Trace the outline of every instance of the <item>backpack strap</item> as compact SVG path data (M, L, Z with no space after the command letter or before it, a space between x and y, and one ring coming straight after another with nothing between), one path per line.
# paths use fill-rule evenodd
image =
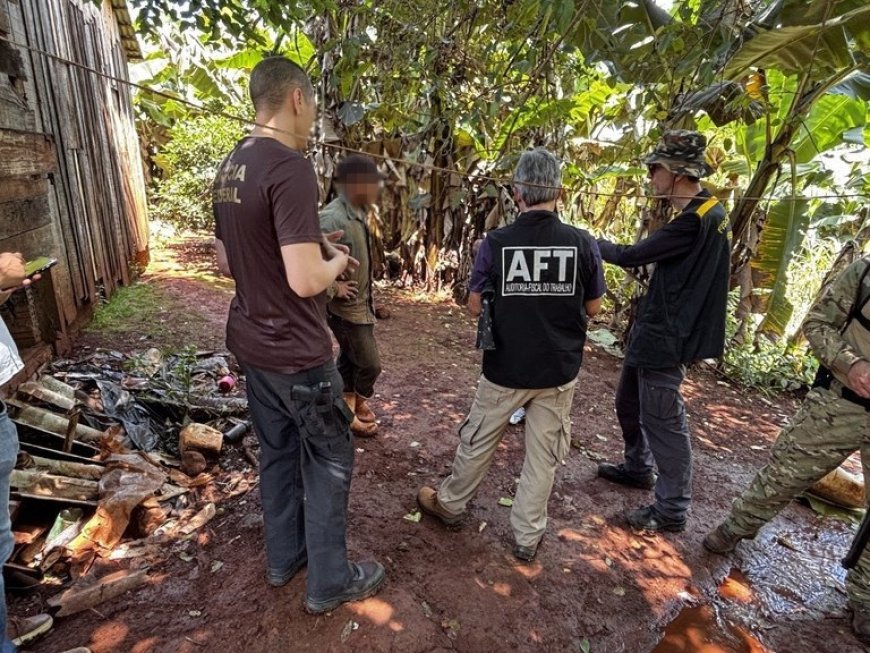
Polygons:
M858 282L855 300L847 318L846 325L856 318L865 329L870 330L870 320L863 315L863 310L870 299L870 291L865 296L862 292L864 288L864 283L870 273L870 263L868 263Z

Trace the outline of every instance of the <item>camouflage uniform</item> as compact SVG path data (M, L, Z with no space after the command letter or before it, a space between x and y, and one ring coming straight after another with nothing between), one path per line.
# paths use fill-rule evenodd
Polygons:
M858 295L858 282L863 279L862 298L870 292L870 275L863 275L870 262L870 256L865 256L849 266L811 310L804 326L804 332L815 354L834 376L829 388L817 387L810 391L804 403L789 425L783 429L773 447L770 460L757 474L748 488L735 502L724 526L736 536L752 537L791 500L838 466L857 449L861 451L865 480L870 480L870 408L843 397L849 368L858 360L870 360L870 332L856 317L842 330ZM870 606L870 552L865 551L857 564L847 575L847 594L851 602ZM870 301L863 308L863 316L870 320Z

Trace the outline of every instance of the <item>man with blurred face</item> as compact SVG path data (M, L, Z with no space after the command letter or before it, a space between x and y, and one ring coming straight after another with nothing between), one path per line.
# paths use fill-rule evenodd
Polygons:
M616 397L616 409L625 444L625 461L619 464L601 463L597 475L614 483L644 489L655 489L655 503L627 514L628 523L637 530L678 532L684 530L691 498L692 461L691 446L684 402L680 390L688 364L696 360L719 357L724 350L725 316L730 270L730 226L726 211L709 192L701 188L699 179L713 172L705 157L706 138L698 132L678 130L666 132L652 153L645 158L654 196L668 200L679 213L660 229L634 245L618 245L602 239L598 241L603 261L628 268L655 264L647 294L641 299L628 339L626 355Z
M318 185L312 164L303 156L316 111L313 87L302 69L284 57L268 57L252 70L249 89L256 112L257 127L239 142L220 167L212 189L219 269L234 278L237 290L231 304L227 327L227 344L244 370L250 410L260 445L260 483L266 539L267 579L272 586L285 585L307 564L306 610L315 614L331 610L344 602L358 600L377 592L384 580L384 568L377 562L348 563L346 541L347 509L354 454L349 427L351 416L342 398L342 382L332 359L332 343L326 320L326 289L355 262L343 246L333 244L321 233L318 215Z
M353 154L343 159L337 167L336 176L338 196L322 210L320 215L321 227L325 233L343 232L338 242L348 247L351 256L359 261L358 268L346 272L334 283L330 290L332 297L328 307L328 323L340 346L337 368L344 382L344 399L354 414L350 430L359 437L373 437L378 429L375 415L367 403L374 393L374 384L381 372L380 356L374 334L375 314L372 291L372 238L367 224L368 212L378 199L382 182L377 166L368 156Z

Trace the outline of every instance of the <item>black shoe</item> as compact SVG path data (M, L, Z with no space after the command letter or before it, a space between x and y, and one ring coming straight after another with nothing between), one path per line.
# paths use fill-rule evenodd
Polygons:
M652 472L633 472L626 470L624 464L599 463L598 468L598 476L612 482L624 485L648 490L653 489L656 483L656 474Z
M537 547L528 547L517 544L514 545L513 552L514 557L523 562L532 562L536 555Z
M853 612L852 617L851 624L854 635L860 641L865 644L870 644L870 606L868 606L850 601L849 606Z
M283 573L271 572L272 571L267 572L267 582L274 587L280 587L287 584L298 572L307 565L307 554L299 562Z
M353 577L347 587L336 596L320 600L310 598L306 598L305 607L309 613L316 614L327 612L332 610L344 603L361 600L375 594L385 581L385 568L379 563L371 560L356 564L352 563Z
M626 516L628 522L633 529L640 531L651 531L656 532L660 531L679 532L685 531L686 519L678 520L663 515L653 506L649 506L629 512Z

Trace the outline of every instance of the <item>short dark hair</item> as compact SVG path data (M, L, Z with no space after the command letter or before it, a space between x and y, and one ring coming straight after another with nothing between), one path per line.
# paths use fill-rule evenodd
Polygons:
M357 154L351 154L343 159L338 165L336 169L335 179L339 182L345 182L350 177L362 178L373 181L381 180L381 176L377 167L373 160L368 156Z
M307 100L312 100L314 96L314 90L310 80L304 70L297 64L282 56L272 56L262 60L252 69L249 85L249 93L256 111L265 110L275 111L281 108L286 98L288 91L295 88L301 88Z

